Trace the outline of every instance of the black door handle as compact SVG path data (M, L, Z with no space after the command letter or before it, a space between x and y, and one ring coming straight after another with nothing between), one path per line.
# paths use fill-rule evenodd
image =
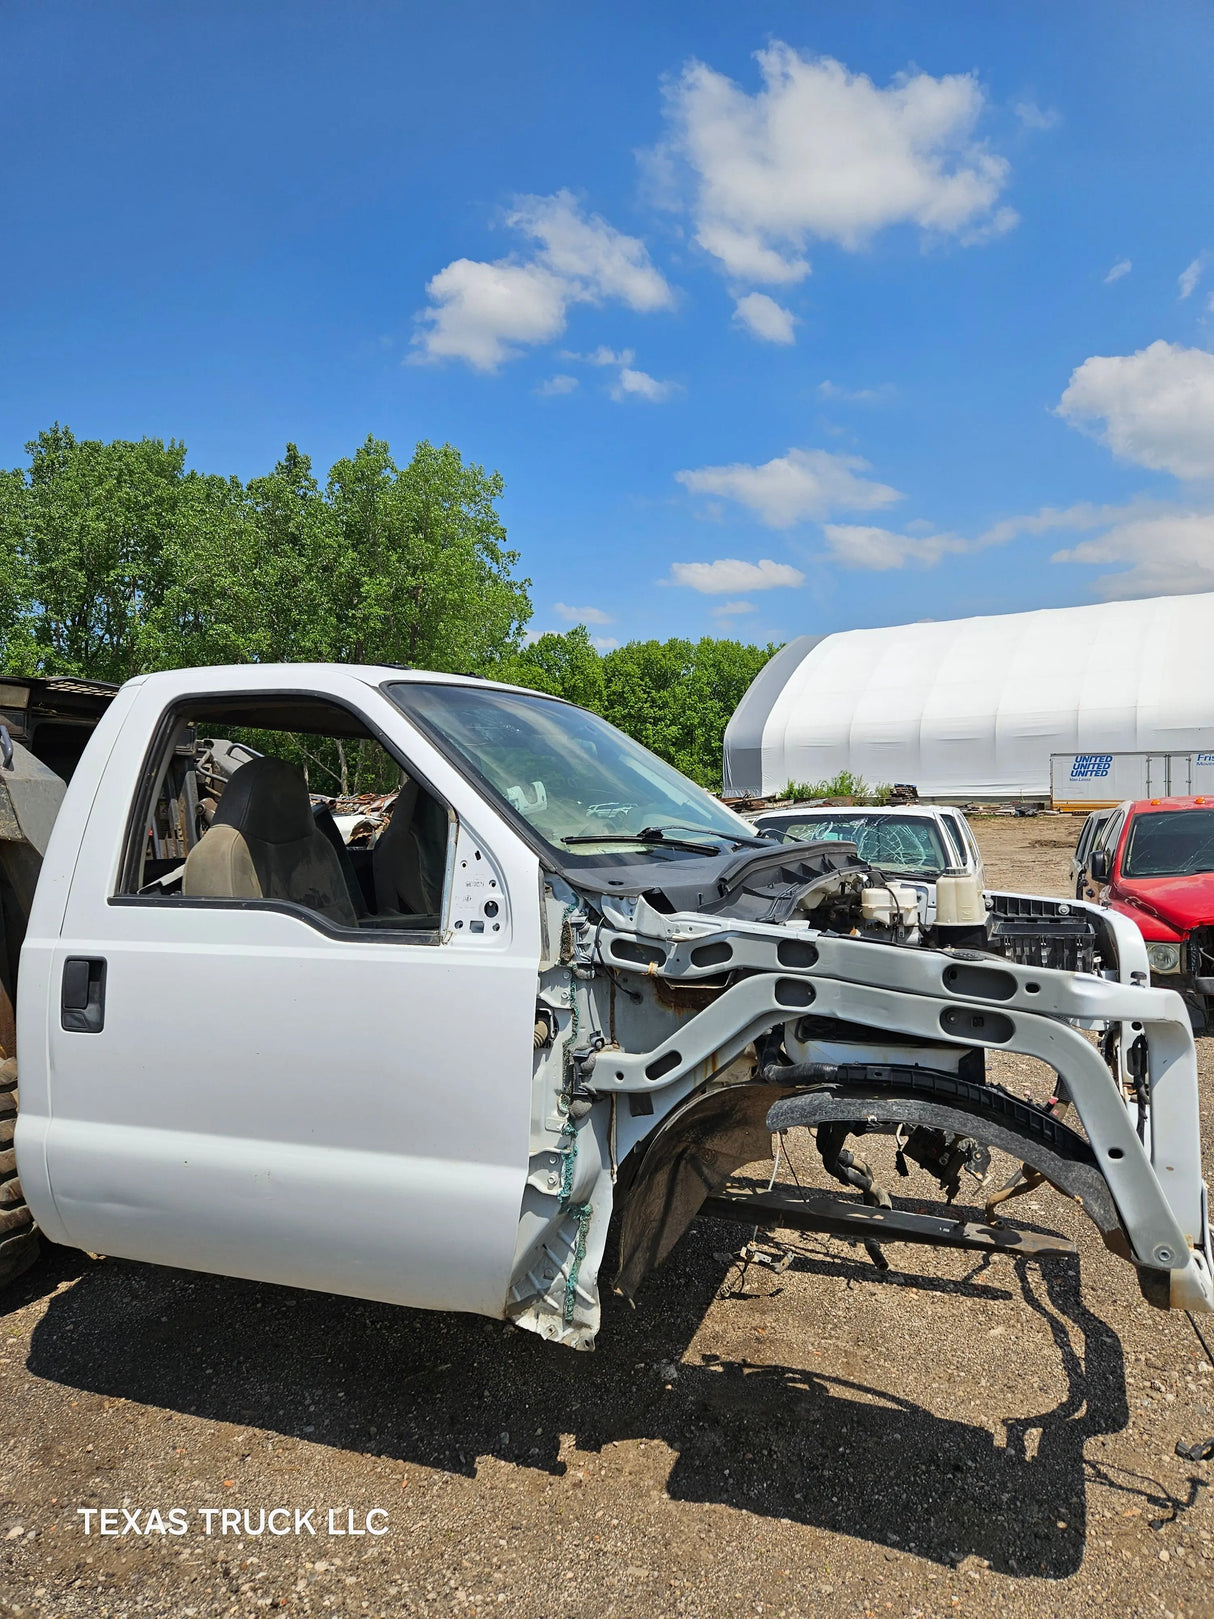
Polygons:
M106 962L101 958L84 958L72 957L64 962L61 993L61 1024L64 1030L75 1032L100 1032L104 1025Z

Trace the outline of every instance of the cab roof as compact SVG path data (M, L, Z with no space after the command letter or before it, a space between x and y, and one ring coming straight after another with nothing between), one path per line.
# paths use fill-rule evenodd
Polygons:
M1134 816L1180 810L1207 808L1214 809L1214 795L1185 796L1172 796L1132 801L1127 802L1129 814Z
M421 669L391 664L359 664L336 662L296 662L288 663L250 663L187 667L137 675L127 682L128 686L152 685L170 688L191 687L218 692L239 689L251 692L280 692L306 689L310 680L338 675L377 688L392 683L444 684L510 691L565 704L568 700L548 693L479 676Z
M907 815L932 818L938 813L963 813L954 805L926 805L918 804L892 805L834 804L818 801L810 801L795 805L779 805L747 812L748 818L757 819L774 815L791 816L802 816L806 814L827 814L854 813L868 815Z

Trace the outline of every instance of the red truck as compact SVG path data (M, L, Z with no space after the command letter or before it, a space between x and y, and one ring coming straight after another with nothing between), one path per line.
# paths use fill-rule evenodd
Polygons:
M1107 818L1087 849L1079 886L1080 897L1095 900L1134 919L1144 937L1153 985L1179 990L1188 1005L1195 1032L1206 1033L1214 1016L1214 819L1214 798L1197 796L1128 801L1119 805Z

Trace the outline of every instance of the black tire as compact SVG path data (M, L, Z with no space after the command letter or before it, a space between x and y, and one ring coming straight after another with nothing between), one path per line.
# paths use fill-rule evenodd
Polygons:
M24 1273L37 1259L40 1249L39 1233L22 1192L13 1149L13 1137L19 1102L16 1060L9 1058L0 1063L0 1286L6 1285Z

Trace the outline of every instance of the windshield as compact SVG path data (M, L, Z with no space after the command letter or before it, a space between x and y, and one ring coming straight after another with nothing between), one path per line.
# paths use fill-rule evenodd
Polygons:
M1193 809L1136 816L1131 827L1122 869L1125 877L1149 877L1183 875L1214 870L1214 809Z
M668 856L697 853L716 854L721 847L756 841L750 826L673 768L596 715L543 696L467 686L397 682L386 689L400 708L447 742L550 845L567 855L593 856L599 865L603 851L641 857L679 839L703 848L663 850Z
M861 859L887 872L936 879L950 864L936 825L930 819L896 815L878 816L845 811L787 819L772 817L755 819L758 830L776 832L786 841L843 840L855 843Z

